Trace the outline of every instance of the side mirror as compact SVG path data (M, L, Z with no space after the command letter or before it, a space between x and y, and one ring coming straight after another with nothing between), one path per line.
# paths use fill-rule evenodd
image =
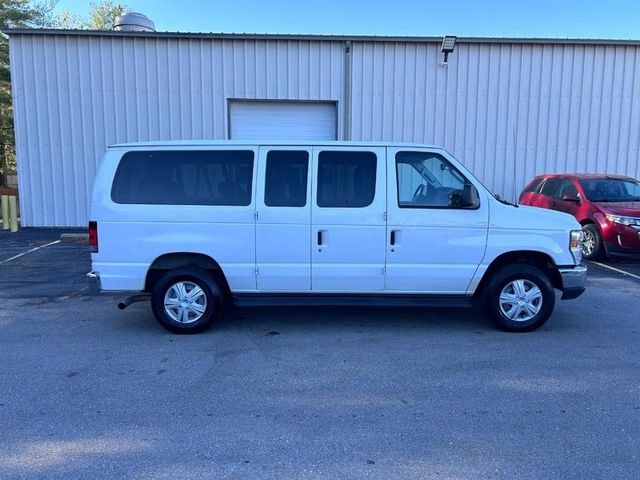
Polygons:
M462 197L461 202L461 207L469 207L476 208L479 204L479 195L478 191L475 186L470 183L465 183L463 187Z
M562 200L566 202L569 202L579 204L581 203L581 200L579 196L574 194L567 194L562 196Z

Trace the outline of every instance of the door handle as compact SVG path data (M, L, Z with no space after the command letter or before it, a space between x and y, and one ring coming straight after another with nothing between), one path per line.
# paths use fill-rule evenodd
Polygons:
M397 230L391 230L390 235L390 242L391 252L395 252L395 248L399 231Z
M319 253L321 250L322 252L322 248L324 245L324 231L322 230L318 230L317 235L317 244Z

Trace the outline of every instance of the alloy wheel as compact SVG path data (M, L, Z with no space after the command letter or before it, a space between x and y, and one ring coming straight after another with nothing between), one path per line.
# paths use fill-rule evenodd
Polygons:
M596 241L595 236L593 232L587 229L583 229L583 233L582 250L584 257L590 257L594 253L596 245Z

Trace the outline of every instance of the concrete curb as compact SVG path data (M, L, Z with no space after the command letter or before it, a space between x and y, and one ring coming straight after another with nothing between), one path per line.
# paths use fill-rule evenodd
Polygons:
M88 243L88 234L76 233L65 233L60 235L60 241L63 243Z

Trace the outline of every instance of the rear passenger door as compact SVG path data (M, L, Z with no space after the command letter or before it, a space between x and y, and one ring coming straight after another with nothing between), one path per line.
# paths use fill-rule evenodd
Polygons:
M313 164L314 176L312 196L311 266L313 291L339 293L352 291L363 292L380 291L384 289L385 268L386 208L385 148L355 147L313 147Z
M549 177L545 182L542 187L540 196L538 194L538 200L535 206L543 208L552 209L557 209L557 205L554 205L555 200L559 194L560 189L562 184L562 179L555 177Z
M282 291L291 292L308 292L311 288L311 231L310 178L311 148L299 147L273 147L263 146L259 151L256 211L256 257L257 287L259 291L272 292Z

